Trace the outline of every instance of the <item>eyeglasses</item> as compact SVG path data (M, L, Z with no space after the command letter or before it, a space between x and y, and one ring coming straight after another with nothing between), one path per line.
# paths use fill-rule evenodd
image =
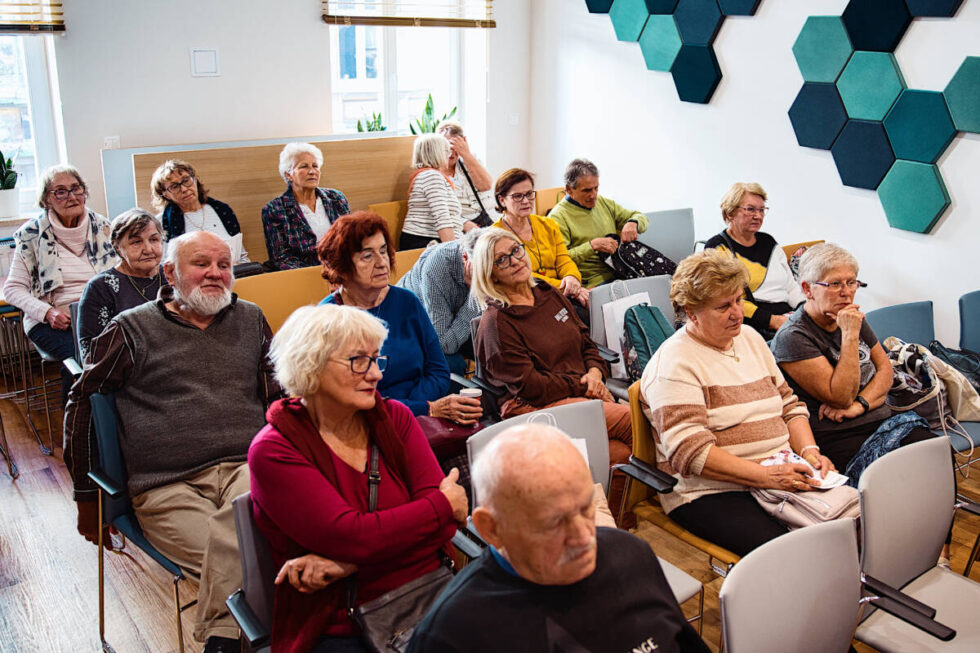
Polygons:
M87 195L87 187L78 184L74 184L69 188L62 188L64 187L57 188L51 191L51 195L58 200L63 201L68 198L69 194L82 197Z
M751 216L758 214L761 216L765 216L765 215L770 209L770 207L766 206L760 208L749 206L741 206L737 208L739 208Z
M519 244L514 246L509 253L497 257L493 262L494 266L500 269L507 269L513 265L514 260L522 260L525 256L525 249L523 244Z
M388 360L388 356L384 355L375 356L363 355L357 355L344 359L332 359L339 363L347 362L352 373L362 375L367 373L372 363L376 364L379 371L384 372L387 366Z
M164 190L171 193L176 193L179 189L184 188L190 188L193 184L196 179L192 176L188 176L181 180L181 181L170 184L164 187Z
M829 289L836 292L841 290L842 287L846 285L847 288L851 290L855 290L859 288L866 288L868 284L859 280L851 280L849 281L839 281L827 282L817 281L811 282L815 285L818 285Z
M525 199L531 201L535 200L536 193L534 190L524 193L516 193L505 196L510 198L514 201L519 203L524 201Z

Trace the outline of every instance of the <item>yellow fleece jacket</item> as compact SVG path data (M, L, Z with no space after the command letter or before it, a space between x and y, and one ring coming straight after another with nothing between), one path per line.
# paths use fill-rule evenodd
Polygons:
M530 266L534 277L540 279L557 288L559 287L563 278L567 276L573 276L581 282L582 278L577 266L569 254L564 240L557 224L549 218L531 214L529 218L532 231L532 240L522 240L529 258ZM510 230L502 220L498 220L492 227Z

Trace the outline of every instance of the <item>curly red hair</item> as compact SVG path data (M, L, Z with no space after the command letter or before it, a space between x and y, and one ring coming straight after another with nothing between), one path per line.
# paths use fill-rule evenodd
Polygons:
M378 214L368 211L357 211L337 219L319 241L316 248L317 255L322 264L324 278L335 284L343 283L344 279L353 276L355 270L353 256L362 249L363 241L379 232L383 234L387 249L390 267L394 272L395 252L387 221Z

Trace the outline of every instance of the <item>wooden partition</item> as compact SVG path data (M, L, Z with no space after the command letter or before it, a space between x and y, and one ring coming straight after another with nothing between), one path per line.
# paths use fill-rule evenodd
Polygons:
M151 210L150 180L155 169L166 160L173 158L186 160L193 165L211 196L230 205L235 212L242 227L244 244L254 262L268 259L261 219L261 210L268 201L284 192L285 184L278 172L278 161L283 145L264 145L260 146L134 154L133 158L135 191L139 206ZM320 185L340 190L345 194L352 210L366 209L370 204L407 199L414 136L329 141L313 143L323 151L324 161Z

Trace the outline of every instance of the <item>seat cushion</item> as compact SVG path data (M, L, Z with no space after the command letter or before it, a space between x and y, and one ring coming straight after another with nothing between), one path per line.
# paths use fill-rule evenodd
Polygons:
M977 618L977 608L980 604L980 584L940 567L936 567L923 574L905 586L902 591L937 610L936 620L958 632L950 642L943 642L912 626L880 610L876 611L858 627L855 638L881 651L900 651L907 653L942 651L980 651L980 622Z

